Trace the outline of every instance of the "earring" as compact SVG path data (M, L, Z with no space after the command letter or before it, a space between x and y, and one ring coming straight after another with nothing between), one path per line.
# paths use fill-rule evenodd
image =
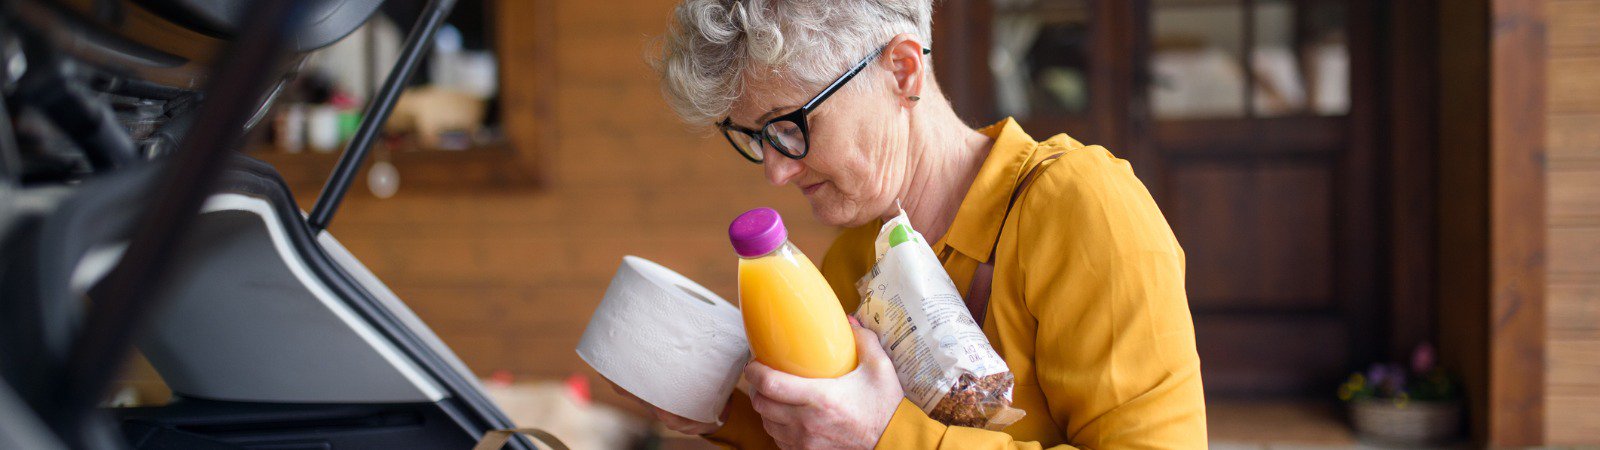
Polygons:
M908 99L912 101L919 101L921 97L917 96L909 96Z

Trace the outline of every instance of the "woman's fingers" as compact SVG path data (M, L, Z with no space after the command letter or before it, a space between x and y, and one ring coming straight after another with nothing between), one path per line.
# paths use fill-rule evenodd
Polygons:
M786 449L797 448L794 437L795 433L795 427L791 425L781 424L763 419L762 425L768 436L772 438L779 448Z
M715 424L700 422L685 418L659 408L652 406L651 409L655 418L668 428L683 434L694 435L706 434L717 430L718 426Z
M870 369L880 373L894 373L892 362L882 347L879 339L875 332L855 324L852 326L855 336L858 358L858 366Z
M753 390L773 401L791 405L805 405L811 403L820 393L809 384L810 380L778 371L767 366L757 361L753 361L745 367L744 376Z
M799 448L798 444L805 427L800 423L802 410L807 407L784 404L765 397L753 391L750 395L752 405L761 417L762 425L768 436L772 438L779 448L788 449Z
M777 371L758 362L746 365L744 376L749 383L752 406L761 416L764 430L783 448L871 448L882 434L896 407L904 397L890 361L882 349L876 335L864 328L853 327L859 354L858 369L840 378L826 379L803 378Z
M616 393L634 401L646 404L649 404L625 389L607 379L607 382Z
M717 430L719 426L715 424L700 422L677 415L655 406L641 399L614 383L607 381L615 392L648 408L656 420L660 422L669 429L685 434L694 435L706 434Z
M749 396L753 407L764 421L774 422L780 424L787 425L795 423L797 414L796 409L802 407L781 403L773 400L757 392L751 392Z

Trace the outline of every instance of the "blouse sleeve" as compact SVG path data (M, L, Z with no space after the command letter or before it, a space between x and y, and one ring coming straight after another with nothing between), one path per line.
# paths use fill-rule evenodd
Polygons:
M1017 207L1019 246L1020 286L1024 302L1037 321L1035 375L1046 396L1050 416L1072 443L1090 448L1202 448L1206 446L1205 408L1193 326L1184 286L1185 256L1157 205L1127 163L1097 145L1070 151L1042 173Z

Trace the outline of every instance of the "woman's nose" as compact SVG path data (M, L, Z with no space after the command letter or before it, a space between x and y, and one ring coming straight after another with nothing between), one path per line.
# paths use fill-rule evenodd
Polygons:
M770 145L763 145L763 168L768 181L775 186L782 186L789 183L795 176L801 172L801 165L799 161L786 157Z

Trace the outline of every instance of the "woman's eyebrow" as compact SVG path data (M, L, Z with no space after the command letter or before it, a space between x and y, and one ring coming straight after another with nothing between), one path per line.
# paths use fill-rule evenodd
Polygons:
M771 109L757 118L756 122L758 125L754 129L758 129L765 124L765 122L769 120L781 111L792 109L798 109L798 107L783 105L776 106Z
M780 105L782 106L776 106L759 116L755 122L758 125L747 128L751 130L758 130L764 126L766 121L771 119L777 113L791 108L798 109L798 107ZM737 127L745 127L733 121L730 116L729 123Z

